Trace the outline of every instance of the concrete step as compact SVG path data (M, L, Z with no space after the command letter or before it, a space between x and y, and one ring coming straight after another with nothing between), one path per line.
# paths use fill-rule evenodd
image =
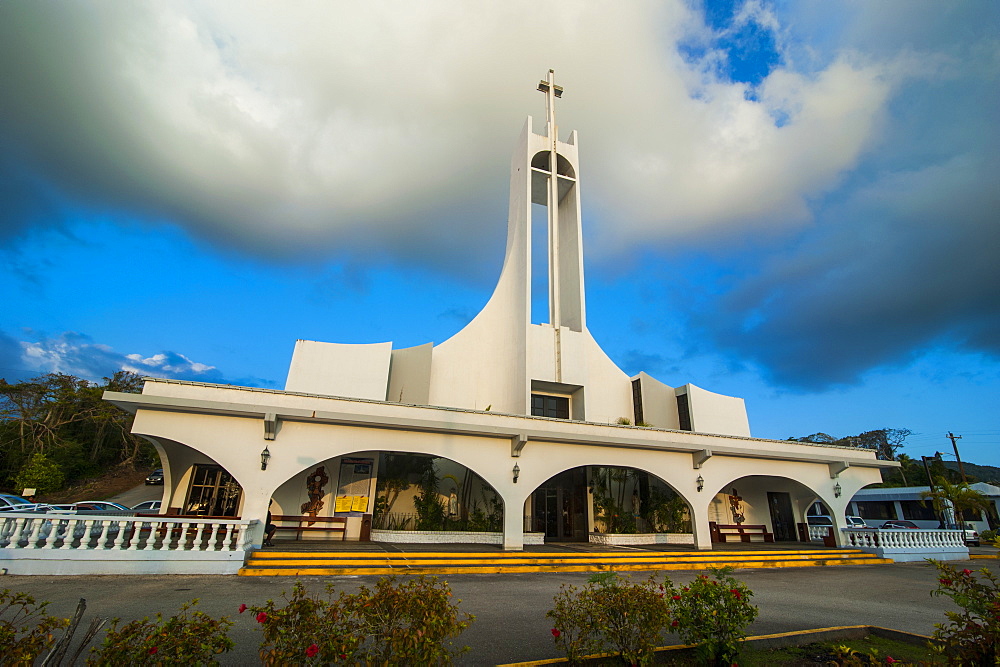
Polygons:
M711 567L761 568L768 567L810 567L832 565L848 565L889 564L892 559L881 559L854 549L801 550L702 552L618 552L539 554L528 554L521 552L476 553L436 552L386 553L372 552L345 552L259 551L254 553L238 574L245 576L366 575L395 574L438 574L564 572L679 570L701 570Z

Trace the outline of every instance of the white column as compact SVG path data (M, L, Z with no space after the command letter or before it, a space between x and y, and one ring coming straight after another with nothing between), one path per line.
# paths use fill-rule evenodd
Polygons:
M692 527L695 547L700 550L712 550L711 536L709 528L709 524L707 503L696 503L690 502L691 511Z

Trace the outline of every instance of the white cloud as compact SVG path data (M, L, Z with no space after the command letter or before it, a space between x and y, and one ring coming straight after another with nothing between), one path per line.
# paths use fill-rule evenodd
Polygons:
M216 367L193 361L184 355L174 352L163 352L146 357L136 353L122 354L107 345L93 342L88 336L74 332L66 332L55 338L42 337L38 340L20 342L22 354L19 360L8 359L6 363L17 363L19 368L40 373L61 373L78 376L93 381L110 376L119 369L147 376L217 382L223 380Z
M542 110L533 82L551 65L568 91L560 110L561 128L582 130L585 193L602 215L600 232L623 245L755 225L784 225L808 220L807 198L831 186L870 144L890 91L877 66L836 61L811 76L779 70L768 79L762 103L745 100L745 86L712 79L676 54L675 42L708 32L683 2L458 4L441 1L408 5L393 3L235 3L155 2L124 6L82 2L52 12L41 3L8 5L1 71L12 107L3 132L19 132L19 158L31 162L61 187L101 207L127 207L172 219L222 243L265 251L296 251L363 238L400 255L415 251L410 236L476 238L483 229L502 229L503 207L492 204L479 219L433 221L435 215L503 201L503 171L522 116ZM776 15L761 3L746 3L740 18L778 31ZM13 71L29 62L30 77ZM777 114L788 117L784 127L774 126Z

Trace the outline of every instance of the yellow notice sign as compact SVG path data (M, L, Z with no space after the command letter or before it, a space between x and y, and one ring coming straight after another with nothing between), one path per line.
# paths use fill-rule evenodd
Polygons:
M352 508L353 501L351 496L341 496L336 498L335 507L335 512L350 512Z
M354 496L351 511L358 512L366 512L367 510L369 498L366 496Z

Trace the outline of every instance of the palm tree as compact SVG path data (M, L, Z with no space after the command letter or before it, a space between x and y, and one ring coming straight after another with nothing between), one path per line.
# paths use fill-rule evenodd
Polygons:
M941 512L953 509L956 516L956 523L960 523L957 517L967 510L985 510L989 505L988 499L981 493L969 487L966 482L953 484L943 477L935 477L936 486L931 490L921 493L922 497L930 498L936 511Z

